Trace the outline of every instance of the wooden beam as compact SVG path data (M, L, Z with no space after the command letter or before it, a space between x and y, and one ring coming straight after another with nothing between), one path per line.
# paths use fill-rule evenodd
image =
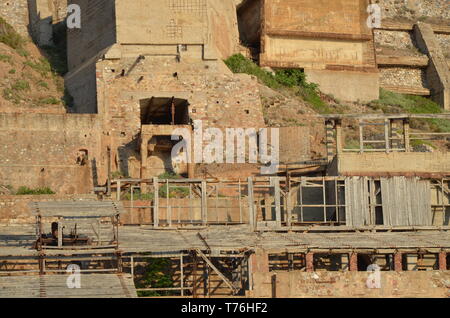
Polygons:
M207 263L210 268L214 270L217 274L225 283L232 291L234 295L236 293L236 289L228 279L221 273L200 249L196 249L197 254Z

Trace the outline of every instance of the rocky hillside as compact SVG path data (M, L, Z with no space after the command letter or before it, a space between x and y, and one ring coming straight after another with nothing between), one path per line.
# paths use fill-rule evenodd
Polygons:
M64 82L56 67L49 62L51 56L28 40L19 35L6 21L0 18L0 112L46 112L57 113L66 112L64 93Z

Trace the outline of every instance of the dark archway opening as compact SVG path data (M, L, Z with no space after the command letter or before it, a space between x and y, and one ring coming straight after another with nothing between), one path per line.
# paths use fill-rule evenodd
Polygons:
M176 98L169 98L153 97L149 99L140 100L141 116L141 125L185 125L189 124L189 105L188 100Z

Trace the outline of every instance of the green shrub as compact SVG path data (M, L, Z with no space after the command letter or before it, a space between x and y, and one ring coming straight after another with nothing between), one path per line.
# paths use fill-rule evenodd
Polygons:
M322 100L319 94L319 88L317 84L307 82L305 73L298 69L284 69L276 70L274 74L262 69L252 61L246 58L241 54L236 54L224 61L233 73L244 73L252 75L258 78L259 81L270 88L277 90L284 88L290 88L295 91L296 95L300 96L316 110L321 113L328 113L330 110L326 103Z
M168 258L150 258L146 260L145 271L143 275L138 280L136 284L137 288L169 288L174 287L174 283L172 277L171 260ZM139 291L137 295L141 297L162 296L167 296L174 295L174 291Z
M25 186L22 186L17 190L16 195L45 195L56 194L50 188L46 187L39 188L33 189L29 188Z
M15 69L11 69L9 72L9 74L15 74L16 72L16 70Z

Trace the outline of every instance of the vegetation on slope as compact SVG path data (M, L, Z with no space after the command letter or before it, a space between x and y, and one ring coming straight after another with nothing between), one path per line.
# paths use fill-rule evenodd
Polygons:
M280 69L272 73L261 68L252 61L241 54L237 54L232 56L224 61L233 73L244 73L255 76L263 84L270 88L278 91L283 90L288 90L296 96L301 97L313 109L320 113L329 113L330 111L325 101L323 101L320 95L319 88L317 84L307 82L305 73L298 69Z
M4 19L0 18L0 74L3 79L0 82L0 97L7 101L4 105L22 105L28 107L50 106L67 105L70 101L65 92L64 85L64 81L62 77L67 70L67 65L65 55L65 49L61 49L65 44L65 39L64 32L60 32L54 36L55 41L58 45L54 47L47 47L41 52L29 41L16 32L12 26L7 23Z
M437 114L443 112L442 108L436 103L429 99L419 96L401 94L381 89L379 99L368 104L369 107L375 110L380 110L384 113L403 113L418 114L422 113L431 114ZM411 127L417 129L436 132L450 132L450 121L441 119L416 119L411 122Z

